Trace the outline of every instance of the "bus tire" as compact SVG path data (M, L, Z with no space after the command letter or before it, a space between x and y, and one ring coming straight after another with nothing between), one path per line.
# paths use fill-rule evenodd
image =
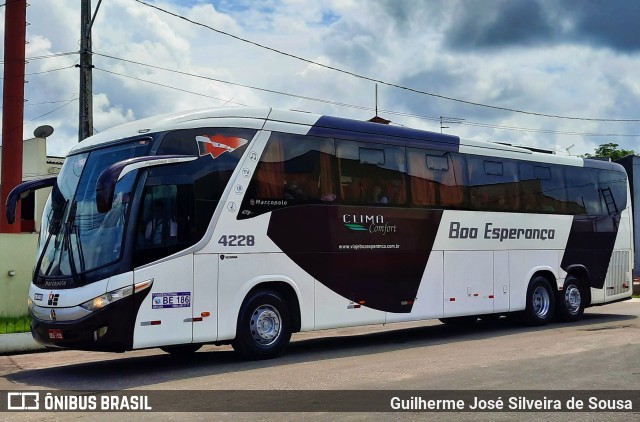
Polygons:
M524 323L531 326L544 325L551 321L554 315L555 296L548 280L543 276L539 275L533 277L529 284L526 299L526 307L522 315L522 319Z
M202 345L196 344L186 344L182 345L178 345L166 346L159 348L165 352L177 356L185 356L190 355L194 353L202 347Z
M272 290L258 290L249 295L245 300L239 314L237 328L236 337L232 343L233 349L246 359L269 359L278 356L288 345L291 335L291 321L289 309L280 294Z
M454 326L460 327L467 326L474 324L477 320L479 316L473 315L468 316L452 317L442 318L438 319L444 324Z
M582 284L578 278L570 274L565 280L563 290L559 294L557 300L557 312L559 321L572 322L580 320L584 312L585 306L585 296L582 289Z

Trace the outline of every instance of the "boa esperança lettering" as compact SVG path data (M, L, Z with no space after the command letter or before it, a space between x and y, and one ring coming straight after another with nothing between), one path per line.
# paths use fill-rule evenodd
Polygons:
M481 231L476 227L463 227L460 222L450 222L449 233L449 239L477 239L481 236L481 238L491 240L499 240L499 241L523 239L530 240L551 240L555 239L555 229L545 228L519 228L497 227L492 223L485 223L483 230Z

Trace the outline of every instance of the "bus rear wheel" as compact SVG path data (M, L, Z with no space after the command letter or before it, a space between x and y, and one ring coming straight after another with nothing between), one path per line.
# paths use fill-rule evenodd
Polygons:
M551 321L554 315L555 295L554 295L549 282L544 276L539 275L532 278L527 291L526 302L526 307L522 315L524 323L532 326L543 325Z
M585 307L585 295L582 293L581 284L578 278L574 276L568 276L565 281L563 291L559 293L557 304L558 320L570 322L578 321L583 315Z
M272 290L259 290L247 297L240 311L237 327L236 338L232 343L233 349L246 359L269 359L277 356L287 347L291 336L291 322L289 310L280 294Z

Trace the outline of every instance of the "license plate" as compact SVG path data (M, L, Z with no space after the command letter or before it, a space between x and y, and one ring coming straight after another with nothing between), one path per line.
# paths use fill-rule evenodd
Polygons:
M58 329L49 329L48 332L49 338L54 340L63 339L63 334L62 330Z

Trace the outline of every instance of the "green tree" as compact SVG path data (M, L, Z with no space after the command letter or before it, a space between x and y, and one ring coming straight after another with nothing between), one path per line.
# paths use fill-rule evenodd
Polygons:
M636 151L632 150L619 149L619 144L613 143L600 144L601 145L595 149L595 153L593 154L586 153L584 156L585 158L604 157L608 157L612 160L616 160L625 156L630 155L634 155Z

